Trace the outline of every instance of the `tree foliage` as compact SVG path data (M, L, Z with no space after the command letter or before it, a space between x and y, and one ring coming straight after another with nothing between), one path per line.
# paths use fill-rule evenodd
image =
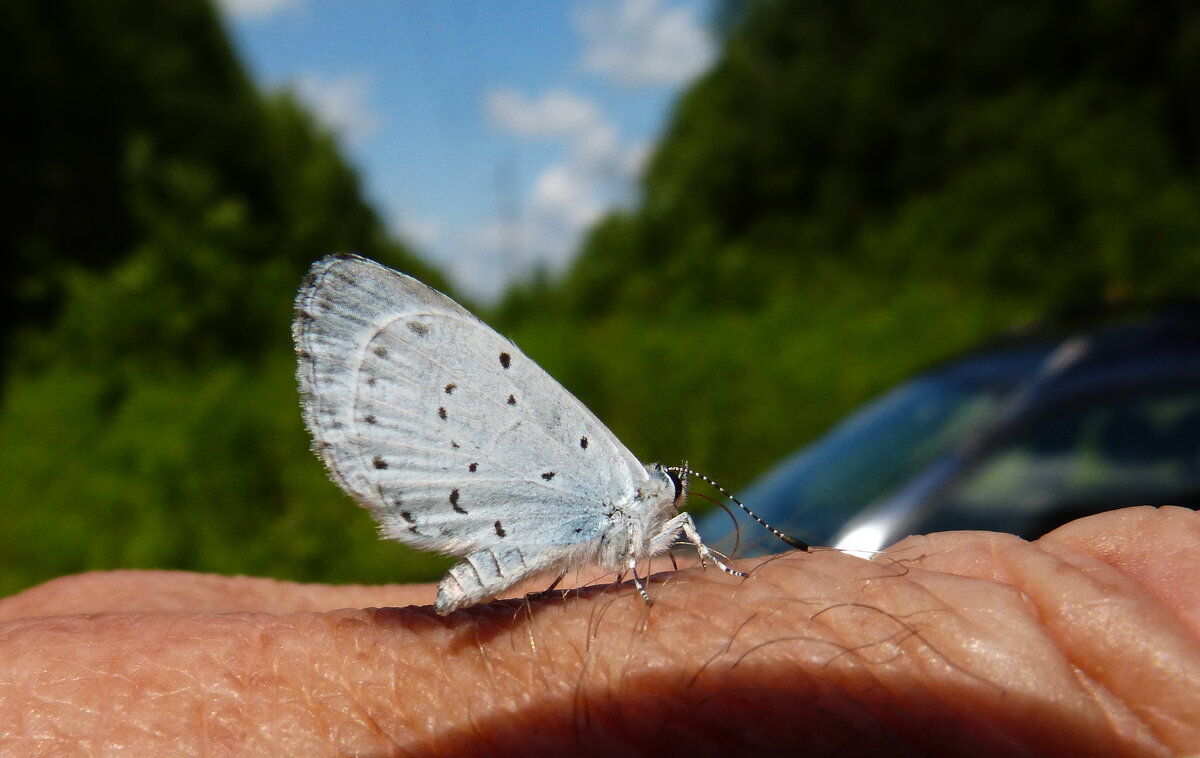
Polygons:
M0 279L0 342L30 327L38 338L73 307L85 313L77 326L114 335L144 335L156 356L208 355L215 348L252 356L281 321L258 318L269 287L290 289L308 262L327 251L352 248L409 267L422 268L386 237L373 211L362 199L357 178L332 142L286 94L265 98L250 85L209 2L195 1L148 5L131 1L46 3L18 0L0 8L0 47L10 62L3 67L3 86L20 115L7 120L11 150L3 180L6 276ZM74 304L80 298L121 304L112 318L132 320L124 326L94 320L91 305ZM86 338L89 348L130 355L126 345L107 346L93 334ZM165 312L167 303L186 304L173 316ZM163 323L154 320L154 309L162 308Z
M755 2L732 4L723 58L679 103L670 128L645 174L642 206L599 225L565 284L563 300L586 312L663 306L664 301L691 297L755 309L773 288L803 279L820 258L853 264L865 274L941 279L968 290L1033 294L1042 304L1115 293L1159 296L1191 289L1200 278L1200 104L1200 10L1186 3L1085 0L1063 3L950 3L922 0L883 3ZM667 276L670 288L648 281Z
M230 48L212 5L202 0L158 4L16 1L0 7L0 47L10 59L0 75L20 118L9 118L9 165L3 174L4 276L0 278L0 353L6 357L0 395L0 503L11 521L0 537L0 592L72 570L123 565L272 573L297 578L391 578L398 568L382 559L369 520L335 491L308 450L294 387L289 327L293 294L310 262L332 251L353 250L396 265L438 285L441 279L388 237L335 143L287 93L264 96L252 87Z

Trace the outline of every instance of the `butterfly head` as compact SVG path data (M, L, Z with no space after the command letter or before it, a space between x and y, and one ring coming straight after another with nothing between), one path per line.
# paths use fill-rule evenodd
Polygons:
M645 466L649 476L649 486L643 489L641 498L649 507L647 512L653 512L663 519L669 518L681 510L686 500L688 491L688 475L686 469L679 469L655 463Z

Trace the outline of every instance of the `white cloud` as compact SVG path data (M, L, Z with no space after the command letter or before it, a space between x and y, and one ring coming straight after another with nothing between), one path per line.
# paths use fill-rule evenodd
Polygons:
M596 178L586 167L576 163L566 162L551 166L540 175L535 183L530 204L531 216L535 221L540 221L550 230L569 233L582 231L600 217L604 208Z
M538 173L520 211L514 217L463 230L445 229L435 244L425 249L465 294L482 302L495 301L512 281L527 275L535 268L544 268L552 273L562 272L571 262L586 231L610 209L630 202L635 181L649 151L648 143L626 145L594 139L595 131L584 132L588 139L565 140L567 149L562 159ZM412 221L397 224L405 238L416 242Z
M647 141L628 146L625 150L620 170L623 176L627 177L629 181L634 182L641 177L653 152L653 145Z
M591 101L561 90L551 90L536 100L529 99L510 89L496 89L487 93L485 103L486 110L492 125L501 130L521 136L532 137L567 136L587 131L603 119L600 109Z
M612 79L624 86L663 85L681 85L704 71L715 60L715 43L692 9L683 7L665 8L660 0L604 0L592 5L578 7L575 21L585 41L583 64L587 70Z
M438 267L456 286L457 291L479 302L493 302L501 296L508 285L529 267L520 257L523 253L524 222L519 220L505 223L495 222L472 228L447 228L436 246L421 251L428 261Z
M442 240L446 231L444 223L437 219L431 218L417 218L410 215L400 215L392 218L389 226L392 233L418 250L427 250L437 246Z
M649 149L647 143L623 144L617 129L595 102L570 92L555 89L533 99L509 89L497 89L485 95L485 106L490 123L497 129L525 139L553 140L563 143L563 158L540 171L518 218L477 230L468 243L478 259L490 257L491 264L461 270L461 274L481 277L478 281L462 283L475 293L495 294L506 278L519 275L536 264L560 272L569 263L583 234L610 208L628 201Z
M364 74L354 73L333 77L309 73L296 78L294 85L299 99L308 106L323 125L350 143L361 142L378 132L385 120L370 101L372 82Z
M599 120L587 129L578 133L573 140L572 148L577 159L594 170L604 173L609 173L617 167L617 159L622 149L616 127L607 121Z
M303 4L304 0L217 0L218 6L227 17L240 21L259 20L267 18L287 9L298 7Z

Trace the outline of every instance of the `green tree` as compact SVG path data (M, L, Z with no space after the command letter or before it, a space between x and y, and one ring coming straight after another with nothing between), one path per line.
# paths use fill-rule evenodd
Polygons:
M725 7L726 48L716 67L684 96L645 176L641 207L598 226L566 283L566 300L594 308L639 308L663 301L645 297L652 278L680 274L665 296L755 306L781 282L805 278L818 258L852 262L866 274L937 276L965 289L1033 293L1045 307L1067 298L1123 292L1155 296L1191 291L1200 271L1200 197L1196 167L1200 164L1200 10L1176 2L947 3L907 0L898 3L738 2Z

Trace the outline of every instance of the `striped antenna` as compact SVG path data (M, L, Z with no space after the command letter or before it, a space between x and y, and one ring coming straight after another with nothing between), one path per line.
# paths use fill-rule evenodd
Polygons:
M667 470L685 478L693 476L700 479L718 491L739 507L758 523L780 540L793 547L811 553L811 547L806 543L780 531L762 519L722 486L707 476L691 469L686 466L667 467Z

